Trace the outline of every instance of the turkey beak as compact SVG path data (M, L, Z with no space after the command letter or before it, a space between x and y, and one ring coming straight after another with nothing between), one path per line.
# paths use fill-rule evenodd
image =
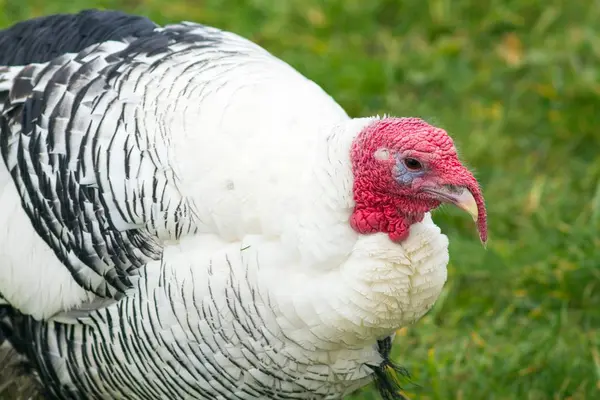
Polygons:
M449 185L440 185L442 186L428 187L423 190L425 192L433 195L441 201L445 203L451 203L455 205L459 208L467 212L476 223L478 219L478 206L472 193L467 188L459 186Z
M487 221L485 208L479 188L475 186L471 189L469 186L447 185L436 185L423 188L423 192L428 193L444 203L450 203L467 212L471 216L478 226L481 241L484 245L487 240ZM479 200L477 202L476 195Z
M449 196L450 200L454 204L459 208L467 212L473 219L476 223L478 220L478 207L474 197L470 191L465 188L461 188L461 191L457 194L453 196Z

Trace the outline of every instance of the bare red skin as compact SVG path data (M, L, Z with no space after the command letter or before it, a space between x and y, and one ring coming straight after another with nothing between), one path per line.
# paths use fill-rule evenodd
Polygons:
M392 241L401 242L407 238L412 224L422 221L424 214L438 207L442 202L435 195L421 191L427 185L451 185L465 187L472 193L478 207L478 230L482 242L487 241L487 227L485 203L477 181L472 174L460 161L451 138L444 130L433 126L418 118L387 118L375 122L364 129L354 140L351 151L351 158L355 184L353 188L355 207L350 219L351 227L360 234L367 234L381 232L387 233ZM398 158L409 157L419 160L423 166L423 174L404 184L394 178L394 169L397 165ZM389 157L382 159L375 156L376 151L383 148L388 149Z

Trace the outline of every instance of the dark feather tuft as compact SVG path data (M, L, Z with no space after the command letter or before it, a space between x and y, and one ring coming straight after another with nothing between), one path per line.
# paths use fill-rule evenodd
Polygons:
M22 65L47 62L65 53L77 53L91 45L111 40L120 41L128 41L151 34L158 25L145 17L130 15L117 11L103 11L90 9L81 11L75 14L58 14L30 19L25 21L19 22L6 29L0 31L0 65Z
M374 382L383 400L409 400L403 393L403 384L411 382L409 372L404 368L394 363L390 358L392 346L392 338L391 336L377 342L377 349L383 360L379 365L370 367L374 370L375 377Z

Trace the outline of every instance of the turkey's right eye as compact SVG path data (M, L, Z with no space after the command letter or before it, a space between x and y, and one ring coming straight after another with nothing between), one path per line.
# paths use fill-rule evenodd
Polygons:
M417 160L413 158L406 158L404 161L404 163L408 169L413 171L417 171L422 169L422 164Z

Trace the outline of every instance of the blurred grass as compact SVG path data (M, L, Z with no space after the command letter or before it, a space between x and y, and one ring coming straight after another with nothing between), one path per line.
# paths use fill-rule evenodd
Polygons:
M420 116L447 129L454 137L463 158L476 170L485 192L489 209L490 239L486 252L481 248L470 220L449 207L433 216L451 240L451 262L448 286L432 311L417 324L399 331L394 358L409 369L416 384L406 390L411 399L482 399L571 400L600 399L600 169L600 1L470 0L329 0L246 0L108 0L102 1L0 0L0 26L6 26L24 18L91 7L113 8L147 15L159 23L191 20L230 30L254 40L324 87L354 116L388 113L399 116ZM377 398L370 387L353 396L353 400Z

